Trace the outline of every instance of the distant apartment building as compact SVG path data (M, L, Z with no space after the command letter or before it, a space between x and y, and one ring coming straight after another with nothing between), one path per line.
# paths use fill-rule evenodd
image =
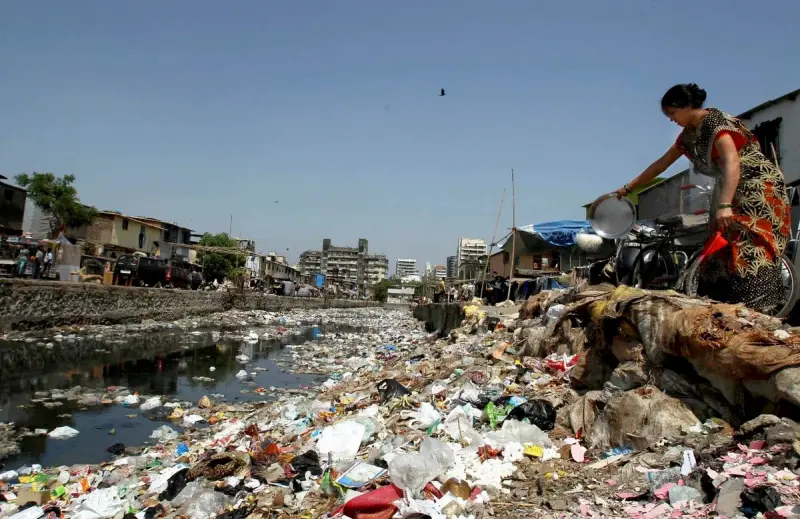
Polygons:
M479 271L479 266L482 261L485 261L486 253L486 246L483 239L460 238L458 243L457 256L458 273L457 277L460 279L474 279Z
M416 259L409 259L397 258L395 264L395 275L400 278L403 278L409 276L418 275L417 267L417 263Z
M368 240L359 238L357 247L351 247L334 245L330 239L323 239L322 250L311 250L303 252L300 256L298 265L301 275L325 274L326 283L355 285L359 287L369 286L387 277L388 269L388 259L382 254L370 254L368 248Z
M434 276L438 279L446 279L447 277L447 267L444 265L435 265L433 268L433 272Z
M479 261L481 257L485 257L486 253L486 246L484 240L480 239L460 238L459 240L456 258L458 268L465 263Z
M457 256L449 256L446 260L446 277L449 279L453 279L457 278L458 268L457 260Z

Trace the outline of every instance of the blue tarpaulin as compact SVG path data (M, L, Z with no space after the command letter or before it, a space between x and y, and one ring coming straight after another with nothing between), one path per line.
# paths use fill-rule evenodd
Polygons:
M554 248L568 248L575 245L575 235L580 232L594 233L588 220L561 220L518 227L516 248L518 252L525 250L532 252L540 252ZM501 249L511 251L512 243L510 235L502 243L498 244Z

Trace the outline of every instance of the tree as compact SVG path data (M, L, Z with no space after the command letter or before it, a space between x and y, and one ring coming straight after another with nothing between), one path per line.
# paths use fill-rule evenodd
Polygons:
M204 276L206 280L210 281L215 279L220 282L226 277L234 273L236 253L209 252L201 251L198 254L198 259L203 268ZM199 241L199 245L211 247L232 248L237 246L236 241L230 238L227 233L223 233L215 234L205 233Z
M386 302L388 298L388 289L393 287L397 285L397 282L391 279L384 279L379 281L372 286L373 294L373 298L377 301Z
M35 205L51 217L50 230L54 231L62 226L71 227L79 227L92 224L97 214L97 210L93 207L84 205L80 202L77 191L73 185L75 179L75 175L65 175L60 178L51 173L41 173L35 172L31 175L24 173L15 176L16 183L27 190L27 197L31 199Z

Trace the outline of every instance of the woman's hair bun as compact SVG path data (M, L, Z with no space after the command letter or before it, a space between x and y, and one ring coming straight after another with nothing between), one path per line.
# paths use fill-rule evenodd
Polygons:
M662 98L661 104L662 108L666 107L681 108L692 108L697 109L703 107L707 97L706 91L694 83L688 83L686 84L679 84L672 87L666 92Z

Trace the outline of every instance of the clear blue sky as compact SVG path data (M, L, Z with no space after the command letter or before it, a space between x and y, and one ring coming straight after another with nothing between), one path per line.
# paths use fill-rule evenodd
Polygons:
M115 2L80 0L0 3L0 171L8 176L33 170L75 174L82 200L99 208L158 217L205 231L227 231L232 212L234 234L255 238L259 249L286 250L293 261L302 250L320 247L323 237L354 246L359 236L370 239L370 250L439 264L455 252L458 236L490 238L502 190L510 187L509 168L517 171L517 220L519 224L582 217L581 205L633 178L672 143L678 131L659 111L660 96L673 83L694 81L708 90L710 104L735 113L800 87L800 3L793 1L582 1L566 2L461 0L223 1L189 0ZM511 212L507 202L501 228L511 227Z

